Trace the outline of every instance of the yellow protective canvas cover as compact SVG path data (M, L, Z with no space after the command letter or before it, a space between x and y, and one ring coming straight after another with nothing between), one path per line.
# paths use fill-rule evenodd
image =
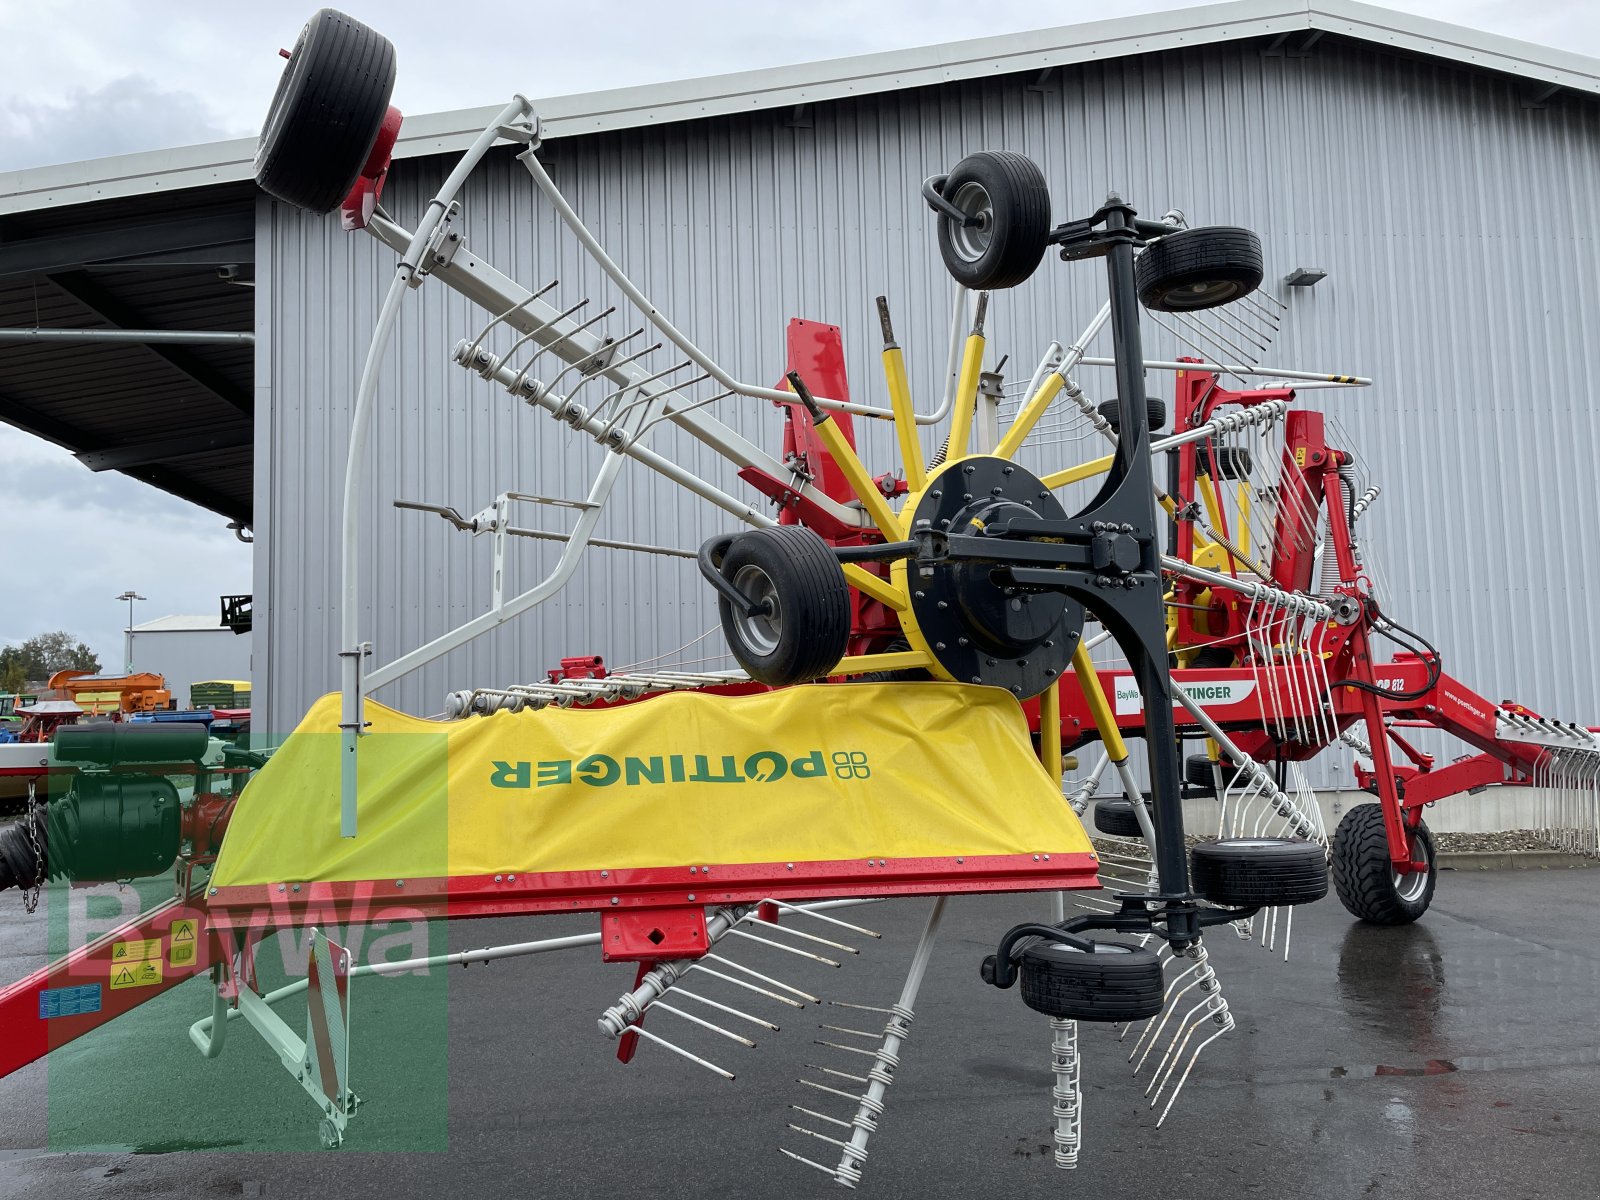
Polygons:
M418 719L368 701L369 734L359 744L358 837L340 838L339 696L324 696L246 788L232 817L212 882L219 888L294 880L321 882L584 871L637 867L1025 854L1093 854L1084 829L1035 755L1023 714L1013 697L998 689L944 683L807 685L744 697L678 692L611 709L544 709L441 722Z

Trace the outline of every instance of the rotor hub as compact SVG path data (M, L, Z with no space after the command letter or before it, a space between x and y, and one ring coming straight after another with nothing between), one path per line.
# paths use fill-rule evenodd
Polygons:
M1001 568L1007 542L1016 543L1018 530L1035 521L1065 521L1068 516L1056 497L1034 474L1012 462L995 457L977 456L954 461L929 478L922 492L910 502L910 528L952 535L980 535L1002 523L1009 524L1013 536L996 540L996 562L966 560L904 563L911 609L904 623L910 643L930 655L944 674L957 681L1003 687L1022 699L1037 696L1068 670L1082 632L1084 613L1082 606L1062 593L1008 583Z

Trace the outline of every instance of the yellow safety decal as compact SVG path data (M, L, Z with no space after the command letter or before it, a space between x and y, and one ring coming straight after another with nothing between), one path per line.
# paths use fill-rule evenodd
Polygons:
M112 961L114 965L129 962L157 959L161 956L161 938L154 939L128 941L114 943L112 953Z
M111 967L110 980L110 989L115 990L159 985L163 979L163 968L159 958L151 960L119 964L114 962Z
M1294 460L1296 465L1303 468L1306 464L1306 447L1302 446L1296 446L1294 453Z
M183 967L193 965L196 959L196 922L193 918L173 922L170 931L171 944L169 949L168 962L171 967Z

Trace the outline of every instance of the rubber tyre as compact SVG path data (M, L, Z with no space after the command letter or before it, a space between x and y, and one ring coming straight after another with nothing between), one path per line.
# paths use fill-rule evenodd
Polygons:
M1190 661L1188 669L1218 669L1234 667L1234 654L1231 648L1218 645L1202 646Z
M1143 838L1143 833L1139 825L1131 801L1125 797L1112 797L1096 801L1094 808L1093 822L1097 831L1113 836Z
M1312 841L1252 837L1197 844L1191 850L1191 885L1194 891L1213 903L1228 906L1288 906L1314 902L1327 894L1329 883L1328 857L1322 846Z
M1248 450L1242 447L1222 447L1216 451L1216 463L1220 476L1213 473L1211 462L1211 455L1206 446L1200 444L1197 448L1197 472L1216 478L1227 480L1247 479L1253 468L1253 460Z
M1053 1017L1102 1022L1128 1022L1157 1016L1163 1008L1164 981L1160 961L1152 951L1118 942L1096 942L1093 955L1056 943L1041 941L1024 948L1019 959L1020 992L1026 1006Z
M941 214L937 226L938 243L947 270L954 279L970 289L991 290L1014 287L1031 277L1044 256L1051 228L1049 191L1039 167L1025 155L1000 151L975 153L961 160L946 178L941 194L969 213L988 211L989 219L986 227L964 228Z
M1243 228L1218 226L1181 230L1154 241L1140 254L1135 263L1136 282L1141 304L1153 311L1194 311L1228 304L1251 293L1261 284L1264 272L1261 245L1255 234Z
M772 686L785 686L822 677L845 655L851 624L851 605L848 585L838 562L821 536L803 526L777 526L743 533L732 542L721 564L722 575L745 595L773 600L777 607L776 619L759 624L735 615L727 599L718 597L723 631L733 655L752 678Z
M1185 760L1184 769L1185 782L1192 788L1207 794L1215 794L1216 778L1212 762L1206 754L1188 756ZM1221 765L1224 781L1229 780L1232 771L1231 764L1222 761Z
M1419 894L1408 896L1398 890L1391 870L1388 845L1381 804L1371 803L1354 806L1341 819L1331 844L1331 872L1335 891L1344 907L1358 919L1376 925L1394 926L1412 923L1422 916L1430 905L1437 877L1434 842L1425 822L1419 824L1413 836L1423 849L1429 869Z
M1148 428L1153 432L1159 431L1167 421L1167 407L1165 401L1158 397L1147 397L1146 403ZM1114 433L1120 429L1120 417L1119 402L1115 399L1104 402L1097 406L1098 413L1108 424Z
M355 183L373 147L388 110L396 73L395 47L374 30L335 9L319 9L305 26L285 67L259 137L255 160L255 179L263 191L295 207L316 213L327 213L338 207Z

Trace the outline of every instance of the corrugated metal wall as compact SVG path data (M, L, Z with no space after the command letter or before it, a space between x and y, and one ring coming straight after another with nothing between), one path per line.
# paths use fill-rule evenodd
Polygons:
M553 175L615 256L678 323L740 377L770 383L782 372L785 318L796 314L844 325L855 398L883 401L871 298L889 295L921 407L937 402L951 294L917 185L974 149L1019 149L1045 167L1059 219L1089 214L1113 185L1151 216L1178 205L1194 224L1245 224L1263 237L1270 288L1288 307L1270 363L1375 376L1372 390L1309 393L1338 418L1384 489L1366 536L1387 571L1396 615L1438 642L1449 670L1493 697L1511 696L1565 718L1600 719L1589 597L1600 590L1600 546L1594 534L1597 422L1592 401L1600 312L1593 197L1600 195L1600 141L1592 98L1563 96L1529 107L1517 81L1327 37L1305 58L1263 57L1255 44L1224 45L1057 70L1044 79L1009 77L557 142L546 153ZM393 255L370 239L263 202L259 243L257 625L267 636L256 674L272 725L291 725L314 696L336 686L337 517L352 392ZM375 530L365 628L384 662L486 606L490 547L426 515L391 510L395 497L449 503L470 514L504 488L578 498L600 458L595 445L449 364L450 347L483 317L433 282L412 297L385 371L368 508ZM620 666L673 650L715 625L713 597L686 562L595 550L562 598L391 688L379 699L430 714L450 688L531 680L563 654L593 652ZM530 286L559 277L562 306L590 294L594 313L611 297L506 152L476 175L462 199L468 244ZM1024 380L1050 337L1070 343L1104 296L1099 267L1048 261L1030 284L994 300L991 347ZM727 522L708 506L631 465L599 535L691 547ZM384 201L403 221L413 220L447 165L418 159L397 166ZM722 402L719 414L775 450L780 425L765 404ZM555 558L551 546L520 545L511 586L528 586ZM732 473L668 429L657 445L684 454L737 491ZM1329 270L1315 288L1286 289L1277 281L1296 265ZM1097 398L1110 395L1109 371L1084 369L1081 381ZM1169 357L1183 349L1147 325L1147 351ZM891 464L881 429L866 440L873 466ZM525 522L565 528L561 514L524 512ZM717 633L681 657L720 653Z

